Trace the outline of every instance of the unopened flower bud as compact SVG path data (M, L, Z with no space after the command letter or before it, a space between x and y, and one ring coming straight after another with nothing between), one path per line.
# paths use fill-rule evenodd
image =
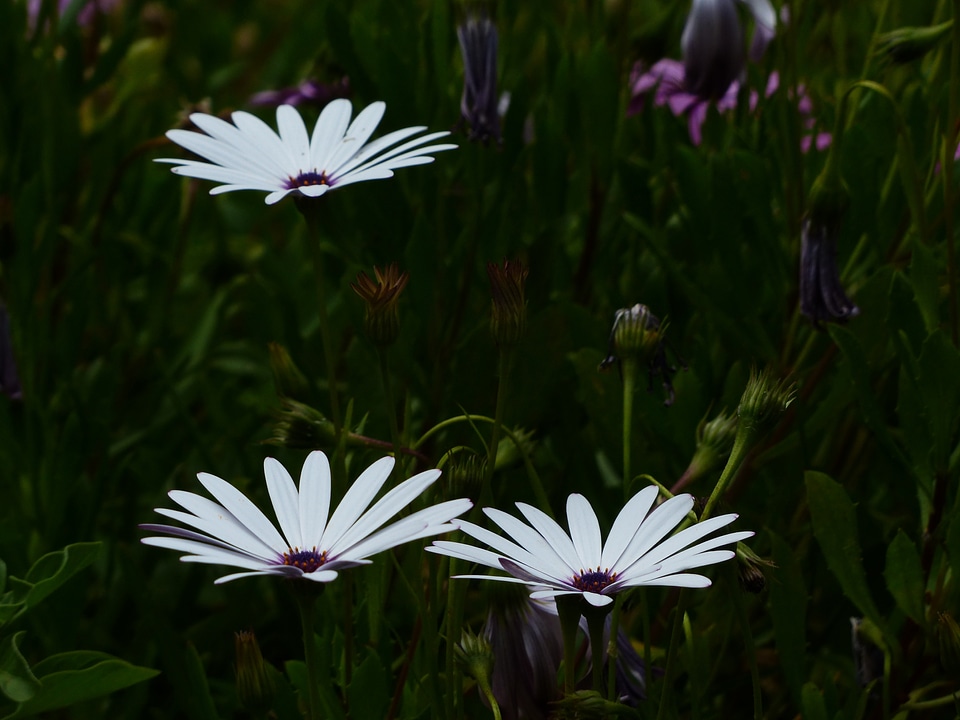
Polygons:
M894 63L905 64L921 58L929 52L937 47L952 29L953 23L952 19L938 25L921 27L903 27L881 35L877 39L877 46L876 53L885 56Z
M567 695L553 704L556 713L550 717L560 720L600 720L617 717L635 717L637 711L629 706L608 700L599 693L592 690L580 690Z
M501 264L487 263L487 271L491 286L492 302L491 331L495 341L500 348L507 348L515 346L522 336L524 330L526 317L525 290L525 282L529 271L521 262L504 260Z
M736 415L728 415L723 411L710 421L702 420L697 429L696 449L689 465L684 474L684 485L697 479L717 468L725 462L731 451L736 436L738 420Z
M469 675L479 682L489 682L494 663L494 656L489 641L464 629L459 643L454 646L454 651L458 660Z
M236 687L241 704L254 715L263 716L272 709L275 688L253 632L244 631L235 634L236 666Z
M736 557L739 583L742 589L753 594L759 594L765 589L766 583L763 567L775 567L774 563L759 556L743 543L738 543L736 550Z
M498 36L495 24L485 15L471 11L465 21L458 26L457 33L464 65L464 86L461 102L461 119L469 127L469 139L486 143L492 139L500 143L500 102L496 94Z
M464 496L473 499L477 499L486 473L487 463L486 457L474 454L461 453L454 456L443 475L451 497Z
M949 612L939 613L937 631L939 648L940 662L945 672L950 679L955 680L960 679L960 627Z
M681 40L686 86L690 92L704 99L715 99L723 96L733 81L737 79L743 70L744 55L742 30L734 0L693 0L684 28Z
M362 272L358 274L356 283L352 283L351 288L367 303L364 323L367 336L379 347L386 347L394 343L399 333L399 323L398 300L409 279L408 273L400 271L396 262L383 269L374 267L376 282Z
M269 343L269 362L278 396L302 400L307 397L309 390L309 384L306 378L293 361L286 348L278 343Z
M513 435L519 443L519 448L512 437L501 438L498 444L495 462L495 470L499 471L508 468L521 461L525 455L529 456L535 445L533 438L533 431L518 429L513 431Z
M311 450L333 447L336 443L336 433L333 423L318 410L306 404L285 396L281 400L281 408L274 413L275 420L271 437L264 442L290 448Z
M659 375L667 395L664 405L672 405L675 397L671 379L677 368L668 364L665 347L664 338L668 323L660 321L647 306L638 303L631 307L621 309L616 312L609 339L608 356L600 363L599 370L605 370L615 364L623 371L621 363L625 361L634 361L647 367L649 380L648 391L652 391L654 377Z
M740 427L747 432L765 430L777 420L794 399L795 387L784 380L774 380L768 368L759 373L752 372L742 397L737 411Z

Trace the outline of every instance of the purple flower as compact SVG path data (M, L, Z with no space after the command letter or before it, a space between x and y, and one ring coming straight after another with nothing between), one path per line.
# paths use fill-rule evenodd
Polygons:
M471 15L456 29L464 64L464 86L461 102L461 119L469 128L469 139L487 143L491 138L500 143L500 109L496 92L498 35L494 23L486 16Z
M351 97L349 77L345 76L331 83L324 84L312 79L305 80L295 86L276 90L263 91L255 94L248 101L250 105L276 107L282 105L296 105L307 104L322 108L334 99Z
M82 4L76 16L76 21L79 26L85 27L92 23L96 15L105 13L110 11L119 4L121 0L88 0ZM42 0L28 0L27 7L28 24L31 29L35 28L42 6ZM61 17L71 5L72 0L57 0L57 13Z
M627 111L628 117L643 111L647 95L653 93L653 102L656 107L667 106L676 117L687 116L690 138L696 146L702 143L702 127L712 103L720 114L735 110L741 85L738 80L732 81L723 96L714 100L702 98L688 88L684 66L680 61L664 58L646 70L642 62L636 63L631 74L630 83L632 97ZM801 83L789 97L797 96L797 108L803 119L804 128L811 132L800 140L803 153L814 147L821 151L830 145L831 137L829 133L815 133L816 119L812 116L814 104ZM779 75L775 70L768 78L763 97L769 98L779 90ZM755 112L759 105L759 92L751 89L748 104L750 111Z
M743 33L734 0L693 0L681 40L687 90L705 100L723 98L733 83L739 79L743 70L744 60ZM748 5L758 27L765 27L765 32L754 37L755 51L765 47L776 28L776 15L769 0L740 0Z
M840 282L836 259L836 238L840 224L816 221L809 216L804 219L801 238L800 281L800 310L818 326L824 321L844 322L860 313L859 309L847 296Z

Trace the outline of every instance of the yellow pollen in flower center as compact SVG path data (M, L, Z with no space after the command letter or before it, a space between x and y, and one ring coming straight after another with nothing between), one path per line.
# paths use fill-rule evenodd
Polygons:
M580 574L575 574L573 578L573 585L579 590L586 592L600 593L605 588L616 580L617 573L610 573L609 569L599 570L594 570L589 567L585 573L582 569Z
M323 551L318 553L315 546L312 550L301 550L298 548L292 548L282 555L284 565L296 567L306 573L310 573L315 571L327 562L327 552Z

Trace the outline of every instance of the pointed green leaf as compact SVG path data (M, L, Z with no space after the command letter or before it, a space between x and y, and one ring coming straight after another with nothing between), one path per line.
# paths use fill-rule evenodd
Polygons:
M914 544L901 529L900 529L888 548L884 575L888 588L902 611L916 623L922 624L924 616L923 607L923 599L924 585L919 554Z
M11 599L23 604L16 614L18 616L43 600L77 573L92 563L99 553L101 542L71 544L62 550L49 553L36 561L23 580L12 576L9 581L14 594Z
M351 717L360 718L374 718L385 717L390 700L390 691L387 672L376 653L371 652L354 672L350 684L347 689L347 698Z
M823 696L819 689L811 683L808 683L803 686L802 693L802 712L804 720L828 720L828 715Z
M34 671L40 682L40 687L33 697L19 705L16 711L7 716L6 720L31 716L96 698L147 680L157 675L159 671L133 665L104 653L88 651L74 651L53 656L42 661L35 666Z
M813 526L814 534L832 572L837 579L845 595L878 627L882 627L879 612L870 594L861 561L861 552L857 530L856 510L844 488L823 473L809 471L804 475Z
M25 632L19 632L5 639L0 647L0 689L6 697L15 702L22 703L33 697L40 685L20 651L18 645Z

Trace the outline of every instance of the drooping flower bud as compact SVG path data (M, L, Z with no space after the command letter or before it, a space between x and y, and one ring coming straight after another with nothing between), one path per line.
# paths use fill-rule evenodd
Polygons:
M692 458L682 477L672 489L674 493L678 492L681 488L718 468L725 462L731 451L736 437L738 420L736 414L728 415L722 410L715 418L707 422L705 418L698 424L696 439L696 449Z
M744 543L738 543L736 550L736 558L739 584L743 590L757 595L765 589L766 584L763 567L775 567L775 563L760 557Z
M263 658L253 631L243 631L235 634L236 666L236 687L241 704L255 716L264 716L272 709L275 689L273 681L268 672L267 665Z
M511 437L501 438L498 444L495 462L495 470L498 471L506 469L521 461L525 455L530 455L534 449L535 443L533 438L534 432L521 429L517 429L512 432L520 444L519 448Z
M494 23L484 14L471 11L464 22L458 26L457 33L464 65L464 86L461 102L461 119L469 128L469 139L486 143L492 139L500 143L500 109L496 91L497 81L497 61L498 35Z
M395 342L399 332L399 323L398 300L409 279L409 273L400 271L397 263L392 263L384 269L374 268L376 282L362 272L358 274L356 283L352 283L351 288L366 302L365 330L370 339L379 347L387 347Z
M487 271L491 287L492 301L491 332L498 346L502 348L514 347L522 336L526 320L525 283L529 270L522 262L504 260L501 264L487 263Z
M647 306L638 303L631 307L621 309L616 312L609 339L608 356L600 363L599 370L605 370L615 363L619 367L623 361L634 361L641 365L646 366L648 371L648 391L652 391L654 377L659 375L667 397L664 404L669 406L674 402L675 396L672 384L672 376L676 371L676 367L669 365L666 356L664 337L668 325L666 321L662 322L654 315Z
M311 450L329 448L335 446L337 437L333 423L318 410L306 404L288 397L281 397L281 409L274 413L275 418L271 437L267 439L266 443L290 448Z
M924 27L902 27L884 34L878 37L876 53L884 56L894 63L905 64L921 58L929 52L935 49L953 28L953 19L937 25Z
M740 401L737 411L740 429L745 432L761 431L766 429L774 423L793 401L795 392L793 384L783 380L774 380L770 370L766 369L759 373L752 372Z

